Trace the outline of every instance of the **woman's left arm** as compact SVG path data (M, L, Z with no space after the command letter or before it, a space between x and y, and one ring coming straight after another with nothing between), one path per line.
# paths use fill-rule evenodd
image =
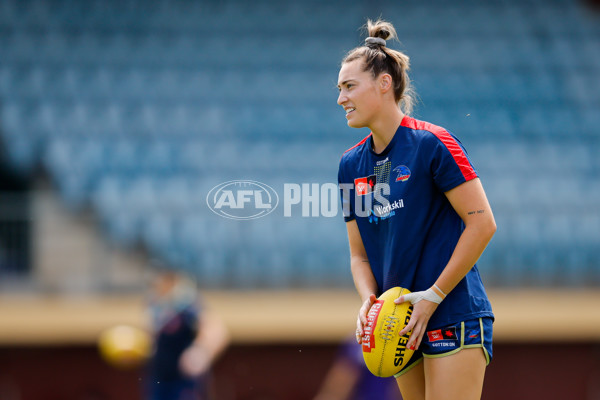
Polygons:
M434 284L447 295L458 284L471 269L480 257L496 231L496 223L490 206L479 178L475 178L456 187L445 193L446 197L465 224L465 228L447 265Z
M465 276L469 272L481 255L494 234L496 230L496 224L488 201L479 178L475 178L444 193L454 209L466 225L461 235L452 255L446 266L432 287L426 291L413 293L403 296L396 300L398 304L409 300L415 305L410 323L400 332L400 336L413 329L407 348L415 348L419 347L429 319L439 304L446 296Z
M192 378L197 377L207 372L211 367L219 356L225 351L229 344L230 340L230 335L229 330L220 316L213 311L205 308L200 314L199 331L194 341L180 356L179 365L181 372L185 375Z

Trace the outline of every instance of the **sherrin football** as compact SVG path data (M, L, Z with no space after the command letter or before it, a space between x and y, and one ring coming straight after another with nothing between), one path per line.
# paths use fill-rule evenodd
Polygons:
M367 323L364 328L364 334L362 338L362 350L366 365L371 373L379 377L390 377L400 372L412 356L414 351L406 348L412 330L400 337L399 332L408 324L414 308L410 302L405 302L401 304L395 304L394 299L411 292L407 289L399 287L394 287L382 294L374 303L367 315Z
M127 325L117 325L104 330L101 334L98 340L98 346L102 357L107 362L113 366L122 369L129 369L137 367L144 363L150 356L152 349L152 339L149 333L136 327Z

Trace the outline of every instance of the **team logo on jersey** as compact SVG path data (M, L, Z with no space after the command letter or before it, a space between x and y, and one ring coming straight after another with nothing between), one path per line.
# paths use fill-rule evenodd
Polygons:
M356 193L359 196L365 195L373 192L374 188L376 184L376 175L370 175L370 176L358 178L355 179L354 182Z
M395 181L398 182L403 182L409 179L411 174L411 172L409 168L404 165L400 165L393 170L394 172L398 172L398 176L397 176Z

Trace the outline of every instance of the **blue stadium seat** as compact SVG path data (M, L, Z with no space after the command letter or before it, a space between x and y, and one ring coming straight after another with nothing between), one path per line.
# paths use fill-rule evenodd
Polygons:
M460 5L439 0L430 5L393 3L366 8L358 3L321 4L285 1L274 7L271 1L218 3L125 0L85 2L7 0L0 2L0 133L12 166L31 174L39 164L48 170L67 205L77 209L89 203L97 212L110 240L129 246L144 244L150 252L199 277L206 287L272 287L350 285L344 225L338 218L287 218L278 214L242 224L216 216L206 206L206 192L219 183L236 179L260 179L282 191L284 183L334 183L341 153L369 133L349 128L336 100L338 64L346 52L362 42L355 27L380 14L396 23L401 43L390 43L391 47L406 50L411 59L411 76L420 99L413 115L449 129L462 140L480 174L498 222L498 232L479 265L493 285L583 286L600 281L600 254L592 238L598 237L600 195L598 150L599 146L600 56L598 18L576 3L563 0L495 1L482 3L470 0ZM220 32L226 20L227 38ZM337 38L335 47L326 38Z
M190 183L185 175L175 175L167 178L159 183L157 198L157 207L160 209L175 215L186 215L194 210L194 206L192 196L190 192Z
M102 221L104 229L105 229L112 244L119 248L133 248L140 240L140 219L138 216L127 211L118 210Z
M108 219L120 209L123 200L124 182L120 179L113 175L105 175L100 177L99 177L91 194L91 203L103 219Z
M149 249L167 249L173 235L174 224L172 219L167 215L159 211L152 214L152 215L144 219L141 228L141 240Z

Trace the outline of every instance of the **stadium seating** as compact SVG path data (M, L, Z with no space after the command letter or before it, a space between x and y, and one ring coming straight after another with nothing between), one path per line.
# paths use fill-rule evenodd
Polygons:
M193 273L207 287L302 287L351 285L344 225L340 215L336 218L283 217L283 210L254 221L231 221L213 214L206 205L206 194L215 184L236 179L251 179L269 184L282 196L285 183L336 183L339 155L368 133L348 128L337 102L337 71L343 54L361 41L356 29L368 17L382 16L396 24L402 44L391 44L411 55L413 82L420 98L414 116L445 127L462 140L482 178L498 220L498 233L479 264L485 280L494 285L600 285L600 252L595 243L600 234L600 131L600 51L600 17L574 2L563 0L498 1L453 3L439 0L427 5L385 2L375 8L366 2L244 2L142 0L73 2L65 0L7 0L0 2L0 134L14 168L28 175L41 166L50 174L64 201L72 210L93 209L108 240L125 249L141 245L175 267Z

